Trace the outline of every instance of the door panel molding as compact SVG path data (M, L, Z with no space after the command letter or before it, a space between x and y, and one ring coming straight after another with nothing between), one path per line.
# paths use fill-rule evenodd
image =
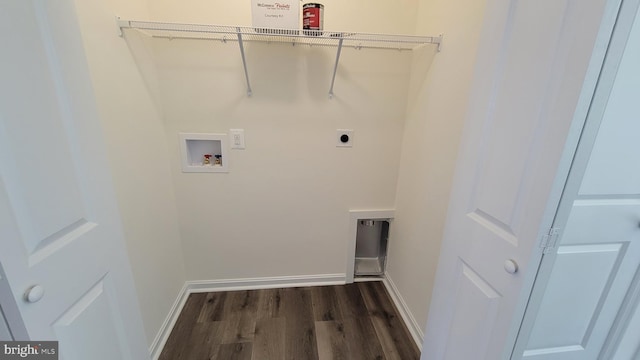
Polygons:
M85 219L81 219L65 228L41 242L28 258L29 267L35 266L40 262L52 255L74 241L82 238L99 225L93 222L89 222Z
M583 272L584 276L574 282L567 284L553 280L548 283L547 287L553 296L546 297L541 304L540 313L549 315L537 319L532 338L537 339L548 339L553 343L529 343L523 357L544 354L551 354L555 352L562 352L583 350L588 347L589 339L603 303L606 299L626 249L626 245L621 243L608 243L604 244L594 244L562 246L558 251L556 263L556 271L564 271ZM587 291L592 295L575 298L575 294L587 295ZM545 336L540 336L535 332L543 332Z
M517 235L513 231L507 224L503 223L499 220L479 209L476 210L466 215L476 222L481 226L492 232L504 240L510 243L515 246L519 245Z
M612 359L616 353L617 349L624 337L626 332L630 327L634 313L640 309L640 268L638 268L636 272L618 313L616 317L599 356L600 359ZM635 354L635 358L638 358L640 354L640 345Z
M0 265L0 311L3 318L0 321L5 321L12 338L17 341L24 341L29 339L27 332L20 314L7 278L4 271L1 262Z
M70 307L62 313L52 326L61 344L60 349L63 355L70 356L75 359L82 359L105 360L115 359L132 360L129 354L131 353L128 347L122 322L120 323L113 288L110 284L110 274L106 274ZM86 330L92 327L100 336L86 337ZM72 347L68 344L76 344L81 342L85 344L81 347ZM105 344L119 344L119 347L105 346ZM110 320L105 323L104 318ZM86 344L90 340L93 344Z
M446 349L445 357L453 359L468 359L477 358L486 353L490 337L497 317L498 307L502 297L492 286L467 264L460 259L458 279L456 286L456 296L452 301L456 303L452 326L453 330L462 327L467 330L464 335L450 336Z

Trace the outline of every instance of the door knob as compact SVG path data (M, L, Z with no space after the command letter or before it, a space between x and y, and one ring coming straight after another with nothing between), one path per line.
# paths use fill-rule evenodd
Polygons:
M30 287L25 293L24 297L27 302L32 303L39 302L37 301L41 300L44 295L44 289L42 286L38 285L33 285L35 286Z
M514 260L510 259L504 261L504 268L507 273L511 274L515 274L518 270L518 265Z

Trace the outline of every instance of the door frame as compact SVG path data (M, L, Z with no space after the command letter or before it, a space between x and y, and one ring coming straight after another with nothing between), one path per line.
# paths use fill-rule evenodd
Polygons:
M607 6L587 74L568 140L565 146L561 168L558 172L557 180L564 179L561 197L553 214L552 228L564 229L568 220L572 205L580 187L602 119L616 76L636 14L640 5L640 0L611 0ZM539 309L557 256L556 251L551 251L541 256L529 297L525 299L526 307L511 352L511 360L517 360L526 348ZM612 355L615 349L614 344L620 341L621 333L617 332L617 339L610 334L603 348L603 353ZM613 326L621 328L625 325L619 314ZM634 304L626 304L627 312L635 309ZM636 303L640 296L640 291L636 291Z

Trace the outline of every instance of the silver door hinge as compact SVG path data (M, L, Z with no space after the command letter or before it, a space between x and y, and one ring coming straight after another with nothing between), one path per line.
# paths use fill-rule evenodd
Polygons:
M543 235L540 244L540 248L544 249L542 252L546 254L551 252L557 245L558 240L560 232L560 228L550 228L547 234Z

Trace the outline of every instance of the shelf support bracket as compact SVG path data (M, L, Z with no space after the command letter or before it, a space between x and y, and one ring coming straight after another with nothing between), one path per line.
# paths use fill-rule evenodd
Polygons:
M130 28L131 26L130 21L124 20L123 20L119 17L117 15L115 19L117 28L117 33L119 37L123 37L123 29L126 28Z
M249 78L246 61L244 49L244 47L242 35L240 27L236 27L237 32L238 42L242 60L243 64L246 81L247 89L247 94L250 98L252 95L252 91Z
M444 35L444 34L440 33L438 37L436 42L437 44L437 52L441 52L443 39Z
M339 40L335 64L334 66L332 79L329 92L329 99L332 99L334 96L334 92L333 92L336 75L340 57L343 44L343 38L340 38Z

